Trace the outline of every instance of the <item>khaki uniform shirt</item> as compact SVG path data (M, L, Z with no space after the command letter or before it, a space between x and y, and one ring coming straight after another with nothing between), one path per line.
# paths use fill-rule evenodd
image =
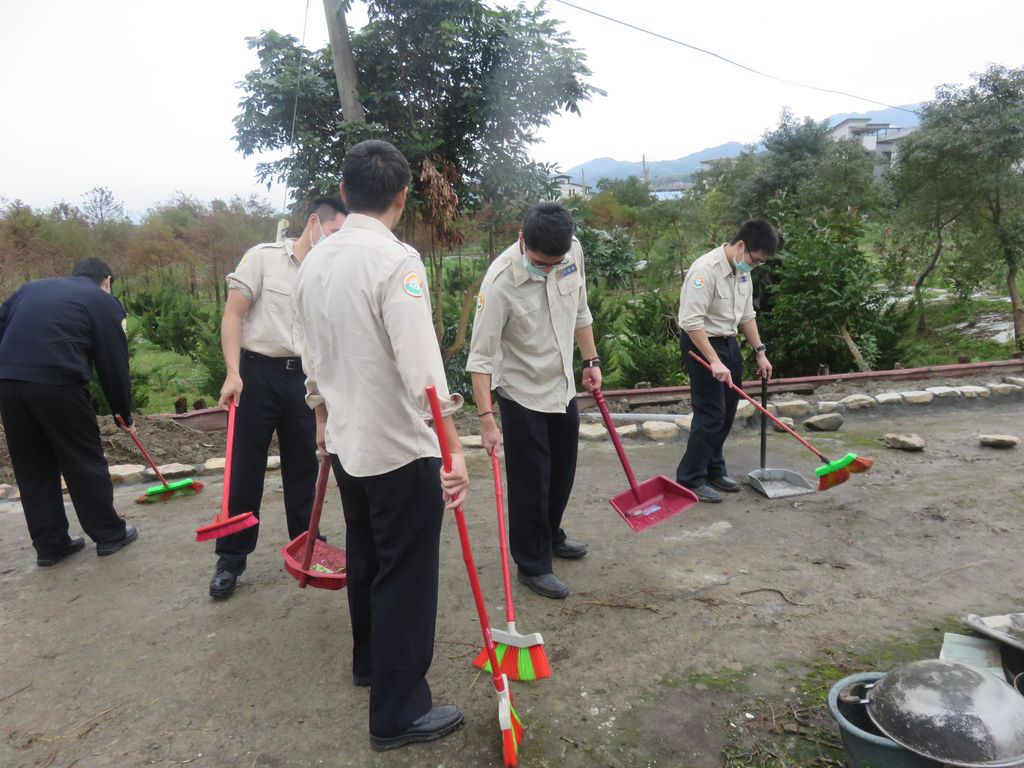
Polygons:
M579 243L574 237L566 264L553 270L544 278L531 274L524 265L518 242L506 249L489 267L478 295L470 352L466 364L466 371L490 374L492 387L524 407L539 412L562 413L577 394L572 364L575 330L592 324L593 320L587 301L583 254Z
M751 276L733 270L722 245L698 258L686 272L681 290L678 320L680 328L686 332L704 330L709 337L735 336L739 326L755 318Z
M312 250L303 262L296 285L298 319L305 332L304 369L306 373L307 403L312 409L325 403L328 411L326 442L328 450L338 456L346 472L359 477L381 475L422 458L441 456L436 435L428 422L432 416L424 388L435 385L445 416L462 408L462 395L449 395L443 364L434 331L425 270L416 249L399 241L385 225L369 216L352 213L338 232Z
M243 349L271 357L297 357L301 355L303 343L301 330L295 321L295 306L293 288L300 264L293 251L294 240L286 240L282 243L267 243L254 246L245 253L235 270L227 276L228 288L239 291L252 303L243 319L241 345Z

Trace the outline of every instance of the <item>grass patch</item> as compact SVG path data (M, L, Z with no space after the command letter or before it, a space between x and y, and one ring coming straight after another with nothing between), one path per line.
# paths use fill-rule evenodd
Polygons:
M716 672L702 672L689 675L687 679L690 684L695 686L701 685L710 690L725 692L734 692L746 690L746 673L741 671L723 670Z
M181 396L186 396L190 409L196 398L200 397L200 388L205 376L204 368L186 356L170 351L161 349L138 334L138 327L132 328L132 318L128 321L128 333L133 335L133 355L130 363L134 369L148 377L147 389L149 396L144 413L174 413L174 402ZM212 405L211 398L205 398L208 404Z
M993 314L1004 316L1007 321L1011 320L1011 307L1008 302L988 299L965 301L936 301L925 304L926 329L922 334L913 329L908 335L903 346L903 367L920 367L958 363L967 358L972 362L1009 359L1015 350L1013 342L1003 343L970 335L959 331L942 330L959 323L968 322L984 314Z

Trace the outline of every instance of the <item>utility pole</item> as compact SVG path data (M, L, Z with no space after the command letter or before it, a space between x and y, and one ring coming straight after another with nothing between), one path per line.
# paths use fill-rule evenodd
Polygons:
M365 123L364 109L358 99L358 79L350 42L345 12L348 5L348 0L323 0L328 29L333 62L343 119L347 121Z
M646 156L644 153L642 157L643 181L645 185L649 187L649 170L646 161Z

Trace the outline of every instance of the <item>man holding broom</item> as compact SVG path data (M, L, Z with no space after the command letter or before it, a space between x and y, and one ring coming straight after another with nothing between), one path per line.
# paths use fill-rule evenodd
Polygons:
M524 217L519 239L496 258L487 271L478 296L470 352L465 369L471 372L480 421L483 447L491 454L503 440L492 411L491 389L495 389L502 420L509 491L509 545L518 569L518 580L539 595L564 600L570 588L553 573L553 556L575 560L588 554L586 544L568 538L560 526L575 478L579 428L573 361L574 338L583 359L582 385L590 391L600 388L601 374L587 298L582 249L574 235L571 213L556 202L544 202L531 207Z
M295 320L293 285L301 263L316 244L339 229L345 219L345 206L337 197L320 197L310 204L304 229L298 238L258 245L248 250L227 280L229 289L221 325L221 343L227 374L220 393L219 405L226 408L232 399L237 403L236 430L234 439L229 509L233 516L250 512L259 517L270 441L276 430L280 447L284 503L289 535L292 539L308 528L317 477L314 416L306 405L301 363L302 337ZM234 593L239 575L245 570L248 556L256 549L258 525L216 540L217 563L208 589L211 597L224 600Z
M740 484L728 475L723 450L734 420L739 397L728 385L742 381L743 359L736 336L739 329L756 352L759 376L769 379L773 370L759 335L753 305L753 287L749 273L776 253L779 237L770 223L757 219L745 222L731 241L699 257L688 269L682 284L678 320L681 329L680 346L684 364L689 375L693 416L686 450L676 472L676 482L693 491L702 502L717 503L723 500L719 492L737 492ZM691 349L711 365L710 371L689 356Z
M462 712L453 705L434 706L425 676L432 661L438 593L440 532L445 508L462 504L469 481L452 415L462 406L462 395L449 395L442 361L432 322L425 270L417 252L392 234L402 215L412 174L405 158L392 144L370 139L351 147L343 162L341 194L351 212L341 230L308 258L300 270L296 286L298 314L305 336L306 401L316 412L318 446L330 454L345 516L349 607L353 639L353 683L370 687L369 724L371 746L376 752L439 738L461 727ZM431 409L425 392L428 385L436 387L453 456L452 472L442 471L438 440L430 425Z

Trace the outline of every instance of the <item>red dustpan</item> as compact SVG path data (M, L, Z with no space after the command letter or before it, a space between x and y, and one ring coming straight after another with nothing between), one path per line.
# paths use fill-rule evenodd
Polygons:
M601 390L593 390L593 394L630 485L630 489L611 498L610 503L620 516L636 533L658 524L698 503L698 498L692 491L663 476L657 476L638 484L624 451L618 434L614 427Z
M309 529L299 535L281 549L286 570L299 581L300 589L309 586L322 589L335 590L343 589L347 585L346 555L345 551L332 546L318 538L319 523L325 499L327 485L330 473L330 458L325 455L322 460L317 482Z

